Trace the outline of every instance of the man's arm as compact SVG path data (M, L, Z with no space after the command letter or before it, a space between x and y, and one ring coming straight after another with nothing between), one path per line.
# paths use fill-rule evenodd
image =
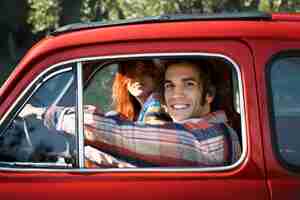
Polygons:
M170 123L162 125L148 125L122 120L117 117L105 117L102 113L98 112L96 108L92 106L85 106L84 111L84 126L85 136L88 144L106 152L109 152L133 159L141 160L154 165L165 166L221 166L228 162L225 155L224 148L226 141L221 129L217 124L205 129L199 129L194 133L180 124ZM51 127L74 134L75 113L74 109L62 108L51 108L47 113L45 117L45 122L49 123ZM196 136L201 135L201 137Z

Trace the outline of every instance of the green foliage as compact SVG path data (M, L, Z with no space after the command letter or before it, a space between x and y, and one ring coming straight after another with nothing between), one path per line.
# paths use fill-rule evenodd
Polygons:
M40 31L49 30L53 29L58 27L59 18L59 14L61 10L58 0L28 0L28 4L30 8L29 16L27 22L32 25L33 29L31 30L35 33Z
M263 11L272 12L300 12L300 0L261 0L259 6L259 10Z
M81 16L81 20L84 21L100 21L111 20L124 19L125 17L123 13L123 9L122 7L123 1L121 0L82 0L82 5L80 10Z
M182 13L203 13L226 12L234 12L246 10L257 10L271 12L283 11L288 12L300 12L300 0L171 0L93 0L78 0L76 3L81 5L79 10L81 18L81 21L87 22L92 21L109 21L123 19L137 18L167 14ZM66 12L66 9L71 9L67 6L62 7L63 0L27 0L30 8L29 16L27 21L32 25L34 32L49 30L53 29L59 26L59 23L61 15Z
M167 13L173 12L176 10L175 5L175 4L170 1L166 0L152 0L148 1L132 0L122 0L121 4L120 4L126 18L137 18L150 16L154 16L161 15Z
M259 6L259 10L262 11L271 11L271 6L269 0L261 0Z

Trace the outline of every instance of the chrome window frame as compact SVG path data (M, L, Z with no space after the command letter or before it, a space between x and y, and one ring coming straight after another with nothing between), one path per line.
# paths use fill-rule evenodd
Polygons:
M195 52L185 52L183 53L154 53L132 54L127 54L108 56L100 56L80 58L62 62L54 65L50 67L38 76L24 91L17 100L15 104L11 108L8 113L10 112L20 99L38 79L41 76L47 72L56 68L62 65L74 63L81 63L76 67L82 66L82 62L92 61L97 60L105 60L133 58L163 58L188 57L202 57L221 58L229 62L237 73L238 85L239 92L240 96L239 97L241 120L242 151L242 153L238 161L233 164L229 166L213 167L207 167L201 168L197 167L185 168L181 167L164 168L160 167L138 168L121 168L101 169L103 168L95 169L82 168L62 169L18 169L4 168L0 167L0 170L17 171L45 171L68 172L82 172L86 173L91 172L214 172L227 171L237 167L245 160L247 153L248 149L247 142L245 110L243 87L242 82L240 69L235 61L229 57L224 55L215 53ZM84 136L83 125L77 125L78 129L78 135ZM81 90L78 94L82 95L82 89L82 83L79 85L81 88L77 87L77 90ZM78 109L79 115L83 114L81 105ZM4 119L8 116L4 116L0 122L0 126ZM79 158L84 160L82 153ZM83 164L83 160L80 160L79 163ZM83 119L83 116L79 116L79 117ZM82 96L81 97L78 98L82 100ZM81 121L77 119L78 123Z
M83 112L83 81L82 62L77 62L76 70L77 78L77 103L76 109L77 113L76 121L77 133L77 141L78 149L77 147L78 153L77 151L78 157L78 162L79 168L84 168L84 134L83 123L84 119Z
M71 72L73 69L73 67L68 67L60 69L53 71L56 67L60 67L65 64L59 64L55 67L51 67L44 71L31 82L12 105L8 112L6 112L4 116L0 121L0 126L2 126L2 123L7 123L7 126L0 133L1 134L5 133L12 120L16 118L26 104L31 98L38 90L38 89L44 85L47 81L56 76L67 72ZM0 161L0 164L10 166L12 167L17 166L33 166L33 167L29 169L41 169L42 171L47 170L45 167L50 167L70 168L70 164L53 163L43 162L8 162ZM1 171L3 168L4 170L13 171L22 171L25 169L23 168L14 168L0 167ZM21 102L23 102L18 109L14 110L20 103ZM57 102L58 98L62 98L60 94L59 97L54 101ZM24 170L27 171L31 171L32 170L26 169ZM65 87L62 91L66 91ZM39 167L43 167L45 168L37 168ZM8 122L4 121L8 120ZM55 171L55 168L51 168L54 169Z

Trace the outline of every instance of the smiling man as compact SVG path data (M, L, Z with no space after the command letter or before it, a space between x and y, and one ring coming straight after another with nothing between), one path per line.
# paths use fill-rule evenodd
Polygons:
M168 113L170 114L174 122L178 122L189 119L194 118L198 118L204 116L210 112L210 105L212 102L215 95L215 89L210 80L207 74L199 67L194 63L186 61L181 61L183 62L172 63L168 65L165 74L164 90L162 95L164 96L164 100L166 104Z

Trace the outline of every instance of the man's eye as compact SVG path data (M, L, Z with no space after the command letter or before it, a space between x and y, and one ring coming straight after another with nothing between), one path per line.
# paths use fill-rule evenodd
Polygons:
M197 83L192 81L189 81L184 84L188 87L192 87L197 85Z

